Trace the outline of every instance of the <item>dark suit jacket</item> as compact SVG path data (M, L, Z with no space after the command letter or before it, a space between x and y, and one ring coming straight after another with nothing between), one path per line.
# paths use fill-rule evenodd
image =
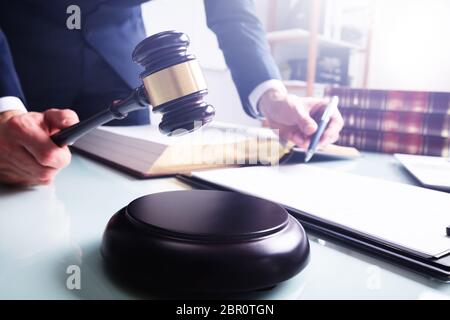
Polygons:
M27 98L33 97L33 93L40 91L54 92L64 98L74 94L77 88L71 88L69 79L80 79L86 75L81 74L80 55L84 46L89 46L103 58L132 89L140 84L139 75L141 68L131 61L131 54L136 44L146 37L141 16L140 4L146 0L5 0L0 3L0 25L9 41L17 72ZM247 114L253 115L249 107L248 96L257 85L266 80L279 78L279 74L266 43L264 31L254 13L254 6L252 0L205 0L206 13L208 25L216 34ZM0 74L0 96L13 93L20 94L13 72L8 62L10 72ZM67 7L72 4L80 5L82 15L80 31L70 30L66 27ZM0 61L8 61L7 54L3 47L3 41ZM6 91L6 82L17 91Z
M20 84L15 70L13 64L8 44L6 38L0 28L0 97L5 96L15 96L20 98L24 101L24 98Z

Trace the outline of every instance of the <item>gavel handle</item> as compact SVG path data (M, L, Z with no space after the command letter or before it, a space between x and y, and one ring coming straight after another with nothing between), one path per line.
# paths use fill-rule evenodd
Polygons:
M92 130L114 119L125 119L129 112L148 107L148 101L143 85L134 90L130 96L125 99L113 104L107 109L83 121L64 129L50 137L55 144L61 147L65 145L70 145L83 136Z

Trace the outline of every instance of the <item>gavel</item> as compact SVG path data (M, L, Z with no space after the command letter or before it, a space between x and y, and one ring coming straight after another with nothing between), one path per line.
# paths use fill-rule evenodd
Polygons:
M128 113L139 109L146 108L151 105L153 112L162 114L162 120L159 126L160 133L170 136L179 135L193 131L211 121L215 113L214 107L206 103L204 99L208 92L207 85L200 67L195 56L187 52L190 42L186 34L174 31L166 31L148 37L137 45L132 55L133 61L145 68L140 77L143 84L137 88L126 98L117 102L113 102L107 109L86 119L51 136L52 141L59 146L70 145L93 129L115 119L124 119Z

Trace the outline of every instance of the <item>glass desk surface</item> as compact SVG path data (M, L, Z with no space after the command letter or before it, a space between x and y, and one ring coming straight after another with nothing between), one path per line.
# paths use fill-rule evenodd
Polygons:
M0 299L104 299L159 298L150 294L139 293L120 286L109 279L105 272L99 249L104 228L112 215L135 198L151 193L191 188L174 178L139 180L115 170L75 154L70 166L61 172L53 185L21 190L0 186L0 287ZM450 285L429 279L402 268L333 242L327 242L310 234L311 260L306 269L295 277L269 290L237 295L230 298L281 299L450 299ZM416 184L391 155L363 153L363 157L357 160L321 162L313 165L411 184ZM81 289L72 288L70 284L72 272L79 267Z

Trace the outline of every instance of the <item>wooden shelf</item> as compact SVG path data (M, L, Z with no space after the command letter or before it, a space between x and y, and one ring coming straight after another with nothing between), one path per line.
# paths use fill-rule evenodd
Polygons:
M299 29L290 29L270 32L266 35L269 42L272 46L277 44L286 43L296 43L303 42L308 43L311 36L311 33L307 30L302 29L298 28ZM347 48L353 50L364 51L365 48L348 42L331 39L321 35L317 35L318 46L330 46L343 48Z
M307 90L308 90L308 86L306 81L296 80L284 80L283 82L289 92L298 94L299 92L301 96L313 96L322 97L328 84L319 83L315 83L315 85L312 92L308 93Z
M363 83L363 87L367 87L369 70L369 65L371 49L373 15L371 14L368 21L369 25L366 44L362 45L357 45L349 42L337 40L325 36L319 33L319 27L322 4L323 0L311 0L311 5L309 15L309 25L307 29L300 28L296 28L278 31L273 30L276 26L277 8L280 0L268 0L267 29L267 39L270 45L273 54L276 46L280 44L299 43L304 42L307 46L308 55L307 60L306 85L306 95L309 96L313 95L315 91L314 87L316 79L317 58L321 48L327 47L342 48L348 49L354 53L363 53L365 60L364 64ZM292 88L298 90L302 88L303 84L292 82L287 84Z
M307 82L302 80L283 80L283 83L287 86L291 87L306 88L307 84ZM333 84L316 82L316 84L323 87L332 86L332 85Z
M307 85L306 81L298 80L283 80L283 82L285 85L285 86L293 88L298 88L303 89L307 87Z

